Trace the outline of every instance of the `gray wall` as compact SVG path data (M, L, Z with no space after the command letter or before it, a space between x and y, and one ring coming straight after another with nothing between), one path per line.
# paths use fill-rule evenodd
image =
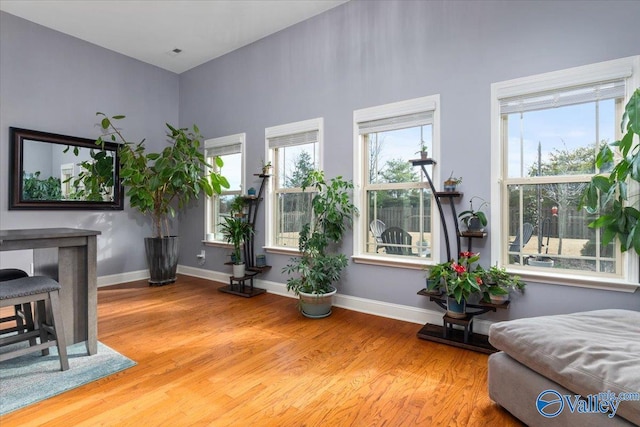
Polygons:
M165 144L164 122L178 123L178 76L174 74L2 12L0 19L0 225L3 229L53 227L74 227L100 230L102 234L98 239L98 276L117 274L146 269L143 238L150 235L150 227L144 218L127 208L123 211L8 211L8 181L9 127L12 126L86 138L96 138L101 132L94 112L101 111L111 115L123 114L128 116L122 123L123 133L133 141L146 137L150 145L159 147ZM29 266L24 253L2 252L0 263L3 267L12 265Z
M142 237L150 234L149 224L135 212L8 211L8 126L13 126L90 138L98 136L94 111L128 115L122 129L132 141L146 137L152 147L164 144L164 123L197 124L207 138L247 131L247 186L255 186L252 175L264 154L264 127L317 117L325 117L325 168L328 175L352 176L352 110L437 93L441 95L442 170L454 169L465 177L464 193L488 199L490 124L489 99L492 82L632 55L640 54L634 31L640 16L640 2L515 2L353 1L183 74L179 76L4 13L0 13L0 221L1 228L78 227L102 230L99 240L99 276L145 270ZM517 300L503 318L611 307L640 308L640 295L531 283L526 294ZM436 308L416 293L423 283L422 271L351 264L339 288L342 294L417 307ZM190 210L180 225L183 265L199 267L195 255L201 250L204 231L203 204ZM206 269L226 272L229 268L221 263L229 251L207 247ZM289 257L270 254L268 260L274 267L265 279L285 283L285 277L278 273ZM473 249L489 253L490 236ZM351 236L344 243L345 253L351 254ZM4 267L9 253L2 253L0 262ZM263 231L259 230L256 243L263 243ZM257 223L264 224L262 211Z
M264 127L318 117L325 117L325 170L329 176L341 174L352 178L352 120L353 110L433 94L441 94L441 151L439 167L444 171L454 170L464 177L465 196L477 195L489 201L490 154L490 85L494 82L639 54L637 27L640 16L640 2L578 1L559 2L489 1L353 1L180 75L180 123L184 126L197 123L206 136L217 137L246 131L248 187L264 152ZM517 299L508 312L492 316L496 319L612 307L640 309L640 295L531 283L525 295ZM396 268L350 264L338 289L343 294L386 302L433 309L434 305L415 293L423 284L423 272ZM183 248L182 264L197 267L196 255L204 232L203 208L189 210L187 221L180 223ZM227 250L207 247L207 269L226 272L229 266L222 266ZM279 271L289 257L269 254L268 261L274 267L265 279L283 283L287 280ZM489 237L473 248L485 254L484 265L488 265L491 231ZM344 252L350 255L353 243L349 235L344 242ZM264 242L264 232L258 230L257 246ZM257 222L263 228L263 210Z

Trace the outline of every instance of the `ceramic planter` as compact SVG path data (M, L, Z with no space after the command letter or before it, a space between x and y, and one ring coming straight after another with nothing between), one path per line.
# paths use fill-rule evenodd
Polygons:
M333 296L338 292L334 287L331 292L323 294L315 294L300 292L299 294L300 308L302 313L305 317L317 319L326 317L330 315L332 311L331 311Z
M144 238L147 262L150 275L149 284L158 286L172 283L176 281L176 274L179 252L179 238L176 236L169 236L161 238Z
M455 299L451 297L447 297L447 316L454 318L458 318L458 319L466 317L466 300L463 299L459 304Z
M237 278L241 278L245 276L245 263L240 264L236 264L234 263L232 267L233 267L233 277Z

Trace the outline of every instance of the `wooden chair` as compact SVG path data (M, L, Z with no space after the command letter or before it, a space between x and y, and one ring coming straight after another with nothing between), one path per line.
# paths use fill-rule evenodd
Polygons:
M0 354L0 361L11 359L26 354L37 351L41 351L43 356L49 354L48 347L57 346L62 371L69 369L61 307L59 299L60 284L51 278L40 276L31 276L0 282L0 307L6 307L36 303L37 321L17 334L5 334L0 337L0 346L8 346L24 341L29 341L29 345L25 347L19 347ZM36 337L40 337L40 344L34 342ZM47 312L47 304L51 311Z
M33 328L33 317L31 303L27 303L23 304L18 304L14 306L14 315L0 318L0 323L12 322L16 325L8 328L0 329L0 334L15 332L22 333ZM0 269L0 282L26 277L29 275L23 270L12 268L8 268L6 269ZM32 343L36 342L34 337Z
M381 237L387 254L417 256L412 251L411 247L412 243L412 236L407 232L401 228L397 227L389 227L382 232Z

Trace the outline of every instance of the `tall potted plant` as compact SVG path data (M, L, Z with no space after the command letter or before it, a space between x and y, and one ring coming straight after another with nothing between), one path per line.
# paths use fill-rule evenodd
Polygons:
M638 209L637 194L629 195L628 186L629 179L640 183L640 147L637 140L640 135L640 88L637 88L626 105L620 128L624 134L620 140L603 146L596 157L596 166L598 170L608 163L614 165L609 175L595 175L585 189L580 200L579 209L585 208L589 213L599 215L589 226L593 228L603 228L602 245L605 246L618 237L622 252L632 249L640 256L640 210ZM618 149L620 156L615 156L611 146Z
M339 176L327 181L323 172L314 170L309 173L303 182L302 189L312 188L315 192L312 201L312 221L303 225L299 238L299 246L300 256L291 259L290 263L282 269L283 273L296 276L287 279L287 289L300 297L300 307L304 316L312 318L321 318L330 315L333 295L337 292L333 285L339 278L348 261L345 255L336 251L347 228L352 224L353 216L358 211L350 199L350 193L353 188L353 184Z
M235 216L227 216L220 224L222 233L227 243L233 244L233 251L232 255L233 261L233 277L237 278L241 278L245 276L245 263L242 258L242 252L241 250L245 240L254 232L253 227L244 218Z
M149 284L162 285L175 282L179 245L178 236L169 236L169 217L175 217L176 211L182 209L193 200L197 200L203 191L208 196L221 192L222 188L230 188L226 178L216 172L208 171L209 166L200 148L202 138L196 125L192 130L184 128L176 128L167 123L169 145L158 153L147 153L143 140L137 143L129 142L115 125L114 121L124 119L123 114L110 117L98 111L97 115L101 118L101 126L105 134L97 139L96 144L103 145L104 137L120 144L118 151L120 171L120 176L131 206L140 212L151 217L153 226L153 237L145 238L146 255L150 274ZM215 158L218 167L222 167L222 159Z

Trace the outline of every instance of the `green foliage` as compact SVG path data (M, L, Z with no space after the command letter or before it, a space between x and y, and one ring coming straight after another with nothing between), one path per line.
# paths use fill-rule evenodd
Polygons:
M480 197L474 196L469 201L470 205L470 209L460 212L458 217L469 229L470 221L475 218L478 219L483 227L487 225L488 221L485 213L481 209L485 206L489 204ZM479 207L476 209L473 208L473 199L477 199L476 198L482 201Z
M483 276L484 272L481 266L473 264L478 262L480 257L480 253L465 252L461 252L458 261L453 260L438 264L430 268L428 277L430 280L429 290L432 291L443 288L447 296L452 297L459 303L463 300L468 301L472 295L482 293Z
M624 134L620 140L608 145L603 146L596 157L596 166L599 170L607 163L613 163L613 168L608 176L598 175L594 176L584 190L579 203L579 209L585 208L590 213L599 215L594 221L590 223L589 227L603 229L602 240L604 246L618 237L620 243L620 247L623 252L632 249L640 255L640 212L637 208L637 194L630 200L628 183L630 179L640 183L640 148L636 140L640 133L640 88L637 88L626 106L621 125L621 129ZM617 158L614 154L616 148L621 158Z
M491 295L508 295L510 290L516 290L522 292L524 292L526 285L519 276L508 273L504 267L491 266L489 269L484 271L482 277L483 284L482 288L483 298L485 301L489 301Z
M357 214L357 210L350 200L350 193L353 188L352 182L343 180L340 176L333 178L327 182L322 171L311 170L302 182L302 189L312 188L315 192L312 202L313 221L304 225L299 235L299 250L302 256L292 258L289 264L283 268L282 272L291 275L296 273L297 277L290 277L287 281L287 290L293 290L296 294L300 292L322 294L333 291L331 285L339 279L341 272L347 265L348 261L345 255L341 253L331 253L332 247L341 243L343 235L352 222L353 215Z
M115 161L114 157L104 150L90 150L91 161L85 160L79 163L81 170L76 178L68 178L65 182L72 180L72 184L76 191L71 196L76 199L94 201L114 201L114 171ZM74 147L74 154L78 156L78 147ZM68 152L71 146L68 146L63 152Z
M207 172L211 165L207 164L204 155L200 152L201 138L198 128L194 125L192 130L184 128L178 129L166 123L170 144L158 153L146 153L144 142L134 143L127 141L112 121L124 119L123 115L109 117L99 112L102 128L113 142L119 142L120 175L123 185L126 187L131 206L144 214L152 217L154 228L154 237L164 237L169 231L168 218L176 215L176 204L178 210L183 209L193 200L198 199L202 192L210 196L214 193L220 194L223 188L230 188L227 179L215 171ZM222 160L217 156L215 161L218 168L223 166ZM95 142L99 145L103 145L103 136Z
M221 231L226 242L232 244L234 248L233 252L233 256L236 264L242 264L241 247L245 239L251 236L254 232L253 227L241 217L223 217L224 221L220 223Z
M310 153L306 151L302 151L298 156L294 162L294 166L293 171L289 177L288 175L285 179L287 187L297 188L302 187L305 179L314 168L314 164L311 158Z
M22 197L24 201L33 200L62 200L61 183L60 178L51 177L44 179L40 179L41 171L37 171L32 174L23 173L23 190Z

